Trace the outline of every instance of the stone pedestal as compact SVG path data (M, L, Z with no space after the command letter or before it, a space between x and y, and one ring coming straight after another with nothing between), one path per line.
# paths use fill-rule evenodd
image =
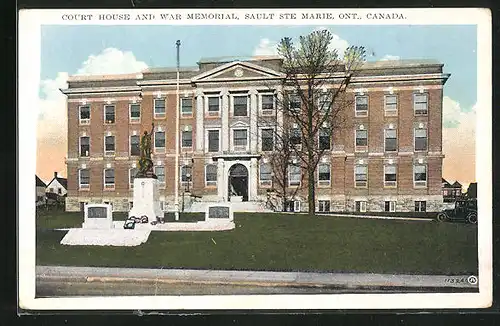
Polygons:
M209 205L206 210L205 215L205 222L230 223L229 222L233 223L234 217L232 209L230 205L222 205L218 204L216 205Z
M82 224L82 228L87 229L113 229L112 209L110 204L87 204L84 208L84 223Z
M151 178L134 178L133 197L133 205L132 210L128 213L129 218L133 216L137 217L148 216L148 222L157 221L157 217L163 218L164 214L160 205L157 179Z

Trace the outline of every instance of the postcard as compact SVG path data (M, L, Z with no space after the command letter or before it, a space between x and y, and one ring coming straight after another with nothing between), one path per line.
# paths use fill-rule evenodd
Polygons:
M424 309L487 308L492 302L491 13L485 9L333 9L19 10L19 145L18 268L19 310L25 312L64 310L187 311L253 310Z

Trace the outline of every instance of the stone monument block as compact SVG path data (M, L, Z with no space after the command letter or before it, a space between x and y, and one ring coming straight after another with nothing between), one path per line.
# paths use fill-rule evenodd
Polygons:
M205 215L205 221L216 221L220 222L225 221L232 222L234 218L233 217L233 212L230 205L223 205L217 204L219 205L212 205L208 206Z
M158 182L156 178L134 178L133 199L133 206L131 211L129 212L128 217L133 217L140 218L147 215L148 222L155 221L159 218L163 218L164 214L161 208L159 199Z
M87 229L113 229L112 206L109 204L87 204L84 208L84 223L82 224L82 228Z

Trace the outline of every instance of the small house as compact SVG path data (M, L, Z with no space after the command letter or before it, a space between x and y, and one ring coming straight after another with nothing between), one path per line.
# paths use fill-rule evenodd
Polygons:
M36 182L36 196L35 201L37 206L42 205L45 203L46 194L45 196L45 194L47 185L37 176L35 174Z

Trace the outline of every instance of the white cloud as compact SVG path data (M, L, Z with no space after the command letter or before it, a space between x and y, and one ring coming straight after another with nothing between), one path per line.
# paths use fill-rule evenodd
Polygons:
M345 50L349 47L349 43L338 35L334 33L326 27L322 26L316 28L312 31L316 31L329 30L332 35L332 41L330 42L329 49L331 51L335 49L336 50L339 57L343 57Z
M400 60L400 57L395 55L388 55L390 54L386 55L379 61L391 61Z
M38 150L43 153L46 148L45 156L57 150L60 153L65 153L66 149L67 119L66 96L61 93L59 89L67 87L68 72L59 72L54 79L42 80L40 86L40 93L37 132ZM145 63L137 60L132 52L124 52L114 48L107 48L97 55L91 55L83 63L76 73L80 75L99 74L108 74L131 73L140 71L148 67ZM63 159L63 157L59 158L54 157L54 160ZM52 167L47 167L51 172Z
M443 176L452 180L458 180L462 183L475 182L475 175L476 123L476 111L475 106L469 112L464 112L460 106L460 103L447 96L443 96L443 152L445 155L443 170Z
M254 50L253 56L274 56L278 55L277 47L277 43L271 41L267 38L262 38L259 43L257 47Z
M254 50L253 56L277 56L278 54L277 47L278 43L267 38L262 38L259 43ZM349 43L336 34L332 33L332 41L330 42L329 49L331 51L336 49L339 57L343 57L345 50L349 47ZM320 31L326 29L326 27L318 27L312 31ZM297 42L297 40L294 41Z
M77 72L78 75L108 74L132 73L140 71L147 68L147 64L137 60L132 52L128 51L122 51L115 48L107 48L97 55L90 55Z

